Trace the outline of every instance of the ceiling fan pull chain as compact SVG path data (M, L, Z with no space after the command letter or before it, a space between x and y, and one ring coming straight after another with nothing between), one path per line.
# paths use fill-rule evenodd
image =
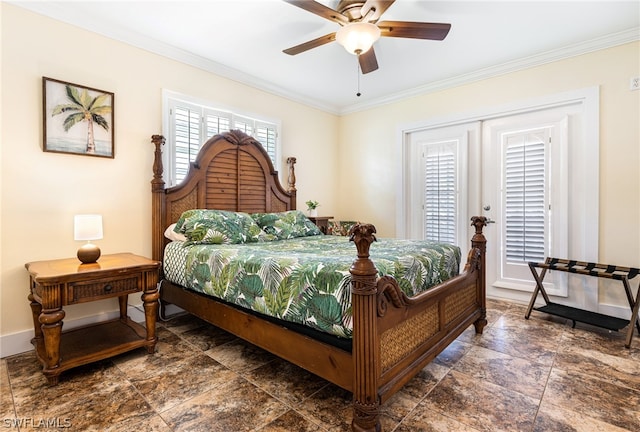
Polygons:
M356 96L359 97L361 96L360 87L360 68L358 56L356 56L356 61L357 69L356 67L357 81L357 91Z

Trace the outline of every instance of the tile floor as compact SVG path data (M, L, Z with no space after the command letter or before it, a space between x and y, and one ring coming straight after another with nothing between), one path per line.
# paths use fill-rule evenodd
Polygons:
M350 393L190 316L184 316L160 325L156 355L149 355L142 349L115 358L65 372L58 386L48 387L32 351L0 360L1 429L17 430L16 424L22 423L20 430L105 431L348 431L351 419ZM488 306L488 325L483 335L475 335L471 327L385 405L382 420L383 431L640 431L640 337L636 335L630 350L624 348L624 335L578 324L575 329L563 320L534 311L530 320L524 320L525 306L490 300Z

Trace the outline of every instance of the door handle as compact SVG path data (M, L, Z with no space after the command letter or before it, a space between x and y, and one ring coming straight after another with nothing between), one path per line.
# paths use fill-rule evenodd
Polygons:
M485 224L490 224L497 223L489 217L488 216L485 222L487 223ZM488 205L483 206L483 210L485 211L489 211L491 210L491 206L487 204Z

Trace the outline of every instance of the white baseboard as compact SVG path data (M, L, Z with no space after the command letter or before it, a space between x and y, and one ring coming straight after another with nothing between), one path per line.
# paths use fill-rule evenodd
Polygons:
M34 336L34 329L30 329L11 334L0 336L0 358L6 357L30 351L34 349L31 340ZM119 316L119 311L112 311L100 314L73 320L64 320L64 329L67 330L87 325L115 319ZM131 319L136 322L143 322L145 319L144 312L136 307L132 306L128 306L128 314Z

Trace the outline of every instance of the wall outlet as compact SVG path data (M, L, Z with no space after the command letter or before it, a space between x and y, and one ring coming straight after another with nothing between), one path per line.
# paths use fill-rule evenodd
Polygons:
M630 79L630 90L639 90L640 88L640 77L634 77Z

